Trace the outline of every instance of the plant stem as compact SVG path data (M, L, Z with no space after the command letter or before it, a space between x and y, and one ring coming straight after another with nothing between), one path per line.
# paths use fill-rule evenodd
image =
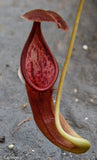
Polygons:
M61 97L63 85L64 83L64 81L66 74L70 59L72 51L74 44L75 38L77 31L78 26L80 17L82 10L84 2L84 0L80 0L80 2L76 17L74 26L73 31L72 33L70 42L66 58L63 68L62 73L61 75L59 84L57 94L56 101L55 116L55 120L56 126L60 134L65 138L73 143L78 146L78 145L82 145L83 142L84 144L84 142L89 145L88 141L80 137L78 138L71 136L66 133L61 126L59 118L60 104Z

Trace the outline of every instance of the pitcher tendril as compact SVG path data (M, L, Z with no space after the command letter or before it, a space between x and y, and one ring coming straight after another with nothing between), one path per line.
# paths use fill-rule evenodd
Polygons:
M80 137L79 138L73 137L69 135L65 132L64 131L62 127L61 126L59 117L60 107L60 103L62 91L63 87L64 81L66 74L69 63L73 48L76 35L79 22L80 17L82 10L84 2L84 0L80 0L80 2L76 17L74 27L72 33L70 42L66 58L63 68L59 83L57 94L56 102L55 115L55 120L56 126L61 135L65 138L69 140L76 145L80 147L81 145L81 148L83 144L83 147L89 148L90 147L90 143L86 140Z

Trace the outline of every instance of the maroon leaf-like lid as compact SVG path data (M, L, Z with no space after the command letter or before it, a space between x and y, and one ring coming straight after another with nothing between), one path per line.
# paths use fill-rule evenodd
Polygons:
M60 28L64 30L65 31L69 29L66 23L60 15L53 11L47 10L48 11L40 9L35 9L37 10L32 10L28 12L23 15L22 14L22 18L27 19L25 20L40 22L44 21L51 22L55 22L57 24L58 28Z

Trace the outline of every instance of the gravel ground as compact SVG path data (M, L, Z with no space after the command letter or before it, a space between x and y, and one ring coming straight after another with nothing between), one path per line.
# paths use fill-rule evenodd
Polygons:
M78 8L79 0L22 0L0 0L0 138L5 136L5 142L0 144L0 160L71 160L97 160L97 0L89 0L85 2L79 25L74 47L65 81L64 86L61 102L61 111L65 118L75 131L83 137L87 138L91 143L91 149L87 153L79 155L72 154L62 150L51 143L44 137L35 124L34 120L28 121L22 124L18 130L14 131L19 123L23 120L27 118L33 118L31 110L28 101L24 84L22 84L18 76L18 70L20 62L20 58L23 47L32 26L32 22L29 22L22 19L19 17L26 12L33 9L39 8L52 10L58 12L64 19L67 23L70 29L65 33L61 30L59 30L55 24L51 23L42 23L42 27L44 35L50 47L58 62L60 72L59 77L62 69L68 47L73 26L77 9ZM59 78L58 79L55 85L55 95L57 89ZM27 103L26 109L21 110L22 106ZM84 44L87 48L83 47Z

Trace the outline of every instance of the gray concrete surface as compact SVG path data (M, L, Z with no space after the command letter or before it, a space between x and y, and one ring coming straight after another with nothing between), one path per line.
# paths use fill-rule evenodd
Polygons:
M75 17L79 2L79 0L22 0L0 0L0 137L5 136L5 142L0 144L0 160L72 160L97 160L97 0L91 0L85 1L84 7L82 13L78 30L74 47L70 63L65 81L64 86L61 103L61 111L68 122L77 133L86 138L91 142L91 149L87 153L79 155L72 154L62 150L51 143L44 137L37 127L33 120L25 123L21 125L19 129L14 133L13 132L21 121L27 118L33 118L31 111L28 101L26 93L25 86L21 82L17 74L19 66L22 49L30 31L32 24L32 22L25 21L20 18L21 15L30 10L38 8L49 9L58 12L66 21L70 29L65 33L57 28L56 24L50 23L43 23L42 26L45 38L57 60L59 65L60 73L64 62L72 30ZM83 50L82 46L85 44L88 46L88 50ZM27 103L28 103L27 107L23 110L21 110L23 104ZM14 144L14 148L9 150L8 146L11 144ZM55 95L57 89L59 78L55 86Z

